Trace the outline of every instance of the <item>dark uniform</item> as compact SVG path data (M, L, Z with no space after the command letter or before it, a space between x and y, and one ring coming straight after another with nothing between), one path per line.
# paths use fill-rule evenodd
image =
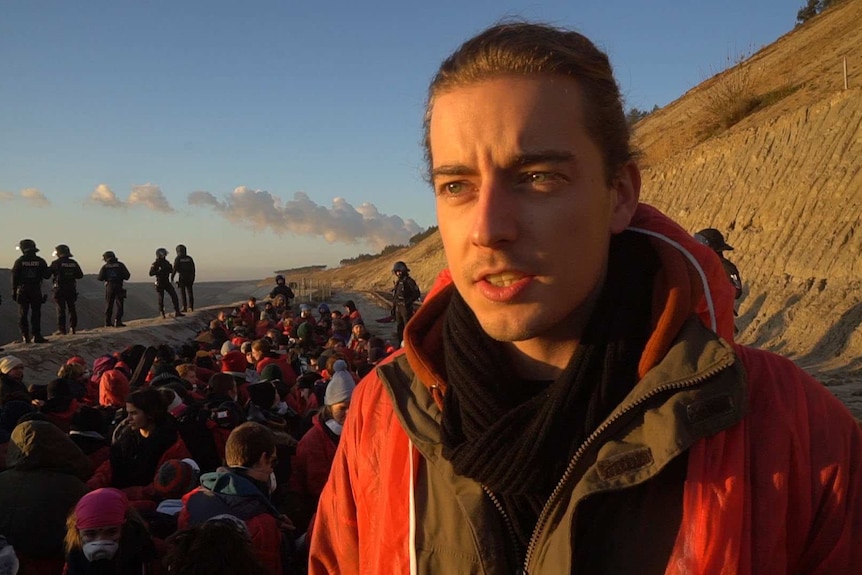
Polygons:
M282 310L290 308L295 297L295 295L291 288L286 284L284 276L280 275L276 275L276 281L277 285L271 290L268 297L275 302L278 299L284 298L284 308L275 303L276 311L280 313Z
M149 271L149 277L155 277L155 287L158 293L158 303L159 311L163 317L165 317L164 304L164 295L166 291L169 294L175 310L175 317L181 317L184 315L180 312L177 294L172 285L170 280L171 276L174 272L173 267L167 260L167 250L160 248L156 252L157 258L153 263Z
M103 253L103 259L106 263L101 268L97 280L105 282L105 299L106 303L105 320L105 325L110 326L123 327L122 318L124 310L124 302L126 294L123 284L124 281L130 279L130 273L124 264L118 261L114 253L110 251ZM113 309L116 302L117 309L114 321L112 322Z
M409 275L409 270L404 262L398 261L393 268L393 272L398 278L393 289L393 306L392 311L397 323L397 335L399 346L403 339L403 335L404 327L414 313L414 305L421 295L420 291L415 281Z
M26 239L19 242L19 250L23 253L15 262L12 269L12 290L13 298L18 305L19 326L23 341L27 343L31 342L31 336L36 343L42 343L46 341L43 337L41 331L41 306L48 297L43 295L41 290L42 280L50 278L50 272L47 262L35 253L39 251L33 240ZM28 324L28 313L30 317Z
M62 334L67 334L66 321L66 308L68 308L69 316L69 327L72 333L76 333L77 323L76 301L78 295L76 287L76 281L84 276L79 264L72 257L68 246L58 245L55 249L55 255L58 259L54 260L50 265L50 271L53 278L53 297L57 310L58 331Z
M195 266L193 258L187 254L187 247L181 244L176 247L177 258L175 258L171 275L171 282L173 282L176 274L180 275L176 285L180 290L180 294L182 302L182 311L185 312L189 310L194 311L194 301L193 284L195 280Z

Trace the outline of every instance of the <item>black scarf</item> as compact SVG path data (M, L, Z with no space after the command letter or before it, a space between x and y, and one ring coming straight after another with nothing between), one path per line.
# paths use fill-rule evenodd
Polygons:
M443 407L443 456L452 462L456 472L480 482L497 496L513 524L523 551L526 547L542 509L576 450L632 389L637 381L637 366L651 330L651 308L653 279L658 263L647 239L631 231L612 237L606 282L575 353L558 380L543 383L518 378L502 344L491 339L482 329L474 313L455 290L444 320L443 338L448 385Z

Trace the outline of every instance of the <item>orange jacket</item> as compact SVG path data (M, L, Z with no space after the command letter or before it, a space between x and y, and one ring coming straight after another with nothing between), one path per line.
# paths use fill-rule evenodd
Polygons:
M685 452L688 456L680 526L665 574L725 575L862 573L862 432L847 410L831 393L787 360L766 352L731 344L733 292L716 256L658 211L641 204L630 228L648 235L663 264L654 287L654 330L638 366L642 380L582 449L593 458L580 475L560 485L541 518L524 570L529 573L569 573L571 569L571 531L576 504L592 493L610 493L654 478L665 464ZM480 487L472 479L456 476L433 440L446 383L440 375L442 320L451 288L447 271L406 329L405 347L357 387L328 482L322 493L311 542L310 574L467 572L504 573L494 554L503 554L506 541L499 516Z

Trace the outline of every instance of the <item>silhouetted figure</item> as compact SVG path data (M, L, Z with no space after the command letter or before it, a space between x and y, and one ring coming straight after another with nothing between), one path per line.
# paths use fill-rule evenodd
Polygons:
M122 283L130 278L130 273L124 264L117 259L113 251L105 251L103 255L104 264L100 270L97 280L105 282L105 299L106 303L105 320L105 326L125 327L122 321L124 309L124 301L126 297L126 293ZM116 314L112 322L113 310L116 302Z
M58 258L50 264L50 271L53 278L53 299L56 305L57 313L58 330L60 334L67 334L66 319L66 307L69 312L69 327L72 333L76 333L77 321L76 301L78 295L75 282L83 277L83 272L78 263L73 259L68 245L60 244L55 247L54 255Z
M176 246L177 258L175 258L171 275L171 282L173 282L176 275L180 275L176 284L180 291L183 312L190 311L194 311L194 298L193 287L196 272L195 265L193 258L187 254L187 249L185 245L180 244Z
M32 339L36 343L43 343L47 341L41 334L41 307L47 298L41 291L42 280L50 277L50 272L47 262L35 254L39 251L34 241L30 239L24 239L19 242L18 250L23 254L14 262L12 270L12 298L18 305L19 326L23 342L30 343Z
M723 254L724 251L732 251L734 248L727 243L722 233L716 229L712 228L706 228L694 234L694 238L703 244L711 248L718 255L731 283L735 289L735 299L738 300L742 294L742 283L740 274L738 268L729 260Z
M155 287L158 293L158 305L159 311L162 317L166 317L164 307L164 295L166 291L169 294L175 311L175 317L181 317L184 315L180 312L178 298L176 292L171 284L170 278L174 271L172 265L166 260L168 252L165 248L160 248L156 250L156 259L151 266L149 273L149 277L155 277Z
M415 281L409 275L409 269L403 261L397 261L393 267L393 273L396 275L397 279L393 289L393 304L392 311L397 323L397 338L399 347L403 339L403 335L404 327L412 316L414 311L414 304L420 297L420 291Z

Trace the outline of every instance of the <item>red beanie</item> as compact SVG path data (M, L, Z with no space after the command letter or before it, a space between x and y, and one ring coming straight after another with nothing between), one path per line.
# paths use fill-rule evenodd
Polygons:
M75 508L76 526L79 530L121 525L125 522L125 518L129 505L128 497L121 491L114 488L100 488L84 495L79 501Z
M240 351L235 350L224 355L222 359L222 372L245 376L246 368L247 364L245 355Z
M158 470L154 479L153 485L156 493L164 499L177 499L182 497L187 493L197 487L199 480L199 473L191 464L188 460L171 459L165 462Z

